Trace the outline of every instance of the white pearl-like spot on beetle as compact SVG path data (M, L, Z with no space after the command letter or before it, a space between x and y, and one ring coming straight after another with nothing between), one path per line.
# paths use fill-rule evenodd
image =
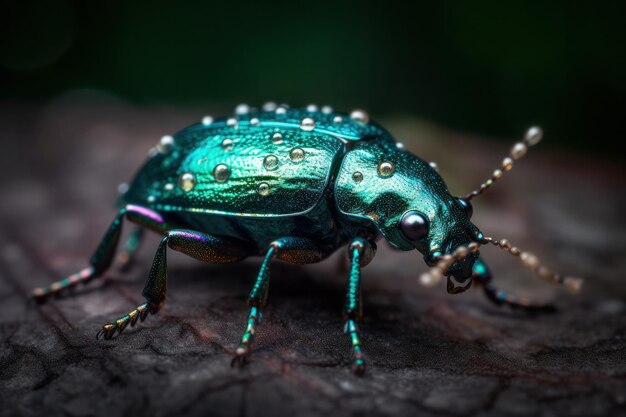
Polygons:
M305 153L303 149L301 148L295 148L291 150L290 155L290 159L294 162L301 162L305 157Z
M274 155L268 155L264 158L263 162L263 166L264 166L266 170L270 170L271 171L277 169L279 163L278 158Z
M231 172L229 167L227 165L223 164L217 164L213 170L213 174L215 181L222 183L227 181L229 177Z
M258 192L261 196L265 196L269 195L270 191L270 187L269 184L262 182L264 183L260 183L257 190Z
M118 185L117 190L120 195L123 195L127 193L129 189L129 184L124 182Z
M306 110L309 112L317 112L318 110L318 106L314 104L309 104L308 106L307 104Z
M229 138L225 138L221 143L221 146L224 151L228 151L232 150L234 144L233 140Z
M321 110L322 110L322 113L327 114L329 114L333 112L333 108L331 106L325 105L327 106L323 106Z
M382 177L388 177L392 176L395 170L395 166L390 162L384 161L379 164L377 168L378 174Z
M397 142L396 145L397 149L404 150L405 148L404 144L400 142Z
M438 165L436 162L430 162L429 165L437 172L439 172Z
M147 201L151 203L153 203L156 199L154 195L151 195L147 197Z
M212 124L214 120L212 116L208 116L208 115L204 117L203 116L202 123L203 125L208 126Z
M174 138L170 135L166 135L161 138L159 143L157 147L158 152L165 154L171 152L175 144Z
M274 133L271 139L271 141L275 144L282 144L283 142L283 136L282 134L277 132L278 133Z
M287 110L285 107L281 106L276 108L275 113L278 115L285 115Z
M261 121L257 118L254 118L250 119L250 125L254 126L258 126L260 122Z
M242 115L246 114L250 112L250 108L248 104L242 103L243 104L239 104L235 109L235 113L238 115Z
M360 123L366 124L369 123L369 117L368 113L362 110L358 109L351 111L350 117L354 120Z
M174 184L170 183L166 183L164 186L164 189L170 191L174 189Z
M336 123L341 123L343 122L343 118L340 116L336 116L333 118L333 122Z
M316 124L314 119L307 117L308 118L303 118L300 124L300 128L305 131L311 131L314 129Z
M228 118L226 124L228 125L226 126L232 127L236 129L238 126L238 122L236 118Z
M267 112L275 111L277 107L277 105L275 102L271 102L271 101L263 104L262 109Z
M353 181L357 183L359 183L363 181L363 177L364 178L362 173L358 171L355 171L352 176Z
M192 191L195 186L196 186L197 182L196 178L194 174L189 172L185 172L187 173L182 173L179 177L178 184L181 189L186 192Z

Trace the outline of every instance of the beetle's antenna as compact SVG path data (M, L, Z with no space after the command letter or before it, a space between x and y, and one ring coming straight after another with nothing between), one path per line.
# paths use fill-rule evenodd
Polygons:
M564 277L552 271L541 264L537 256L529 252L521 251L518 247L514 246L506 239L497 240L490 237L481 237L481 244L491 244L500 248L509 254L520 258L523 266L529 269L540 278L552 283L562 284L569 290L573 292L578 292L581 288L583 283L583 279L578 277L568 276ZM437 264L428 271L422 274L419 279L421 284L427 286L433 286L440 282L449 267L456 261L461 260L471 253L478 251L479 243L473 242L466 246L459 246L451 255L447 254L439 257Z
M529 269L540 278L546 281L563 285L569 290L573 292L577 292L581 289L583 282L582 278L570 276L563 276L554 272L542 265L538 257L531 252L521 251L518 247L514 246L506 239L497 240L490 237L484 237L482 243L489 243L501 249L511 255L519 258L523 266Z
M543 132L541 128L536 126L528 129L522 141L515 143L510 151L509 156L505 157L501 163L500 167L494 170L490 178L485 181L478 189L471 192L462 198L468 201L480 195L502 177L504 173L512 169L514 160L522 158L526 153L529 146L533 146L540 142L543 136Z

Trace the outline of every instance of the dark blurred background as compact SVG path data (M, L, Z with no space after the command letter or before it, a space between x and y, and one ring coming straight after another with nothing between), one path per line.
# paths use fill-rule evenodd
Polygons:
M502 2L498 1L390 2L174 2L170 1L94 2L59 0L4 1L0 10L0 99L5 103L43 103L72 91L89 91L143 106L176 106L180 107L223 106L224 111L239 102L258 104L269 99L301 106L313 102L347 110L356 106L368 109L377 118L399 115L422 118L454 130L501 138L518 137L528 124L541 124L550 135L546 146L589 150L597 154L613 155L622 138L626 93L625 2Z
M0 349L0 416L174 416L187 415L434 416L626 415L626 170L620 155L626 106L626 2L507 1L357 2L245 2L0 0ZM150 233L131 271L111 268L102 279L35 309L29 298L30 291L83 268L115 213L118 184L129 181L159 137L200 121L202 116L230 114L240 101L257 107L268 100L299 106L315 103L346 111L364 107L412 152L438 164L451 192L460 196L479 186L530 124L543 125L547 137L494 188L475 201L472 221L488 235L506 239L536 254L550 270L587 279L578 297L536 278L497 248L480 249L494 273L494 285L531 301L557 303L558 314L533 316L490 305L477 286L460 296L447 295L444 287L423 289L416 280L427 267L417 254L393 251L380 240L377 258L364 270L362 335L369 368L365 378L354 378L349 371L348 338L341 334L341 306L345 296L344 248L327 261L302 268L282 264L273 266L270 301L256 339L251 366L239 373L229 367L246 319L246 296L258 271L259 257L237 265L206 265L170 250L168 254L168 301L161 312L113 341L94 342L98 329L143 301L142 290L160 237Z

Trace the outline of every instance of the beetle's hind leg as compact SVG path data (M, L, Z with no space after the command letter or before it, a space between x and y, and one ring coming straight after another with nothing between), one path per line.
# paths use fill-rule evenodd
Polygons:
M236 355L231 362L231 366L238 365L242 366L246 364L257 325L260 324L262 316L262 309L265 305L267 299L270 275L270 261L275 258L294 264L305 264L317 262L323 258L323 251L313 241L303 238L286 237L278 239L270 244L267 250L256 280L248 298L248 304L250 308L244 332L239 346L236 351Z
M111 339L115 335L120 333L129 325L134 326L139 320L143 321L147 315L157 313L165 299L167 282L167 248L181 252L203 261L211 263L233 263L245 258L253 253L253 249L245 243L236 239L219 237L191 230L176 229L169 231L161 241L155 255L146 285L142 293L147 301L129 313L113 322L105 324L96 336Z
M32 293L33 298L38 301L44 301L51 296L59 293L64 290L74 287L81 283L84 284L101 275L109 268L114 258L116 249L118 245L122 229L122 223L125 217L143 227L146 227L156 231L162 232L166 229L166 225L161 216L157 213L146 208L132 205L129 205L120 210L118 214L111 224L90 260L90 266L61 280L54 282L46 287L36 288Z
M473 270L473 279L482 286L484 292L488 299L497 305L506 305L514 309L517 309L532 313L548 313L556 311L555 305L549 304L536 304L524 298L516 296L499 289L492 284L492 276L486 264L480 258L474 263Z

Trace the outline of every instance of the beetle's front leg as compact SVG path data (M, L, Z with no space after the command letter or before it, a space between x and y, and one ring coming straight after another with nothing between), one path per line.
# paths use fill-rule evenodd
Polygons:
M369 263L374 257L376 250L376 246L374 242L369 242L362 238L358 237L353 239L348 248L348 252L351 264L348 279L348 286L343 313L344 317L344 332L349 335L353 359L353 371L358 375L362 375L365 370L365 363L361 345L357 323L362 317L361 273L361 269Z
M483 287L484 292L488 299L497 305L506 305L514 309L520 309L529 312L552 312L556 310L553 304L536 304L524 298L516 296L499 289L492 284L492 276L486 264L479 257L475 262L473 268L473 279Z
M311 240L304 238L287 237L278 239L272 242L267 249L259 272L248 299L248 304L250 308L244 333L239 346L236 351L236 356L231 363L231 365L244 365L247 361L256 327L260 323L262 315L262 309L266 303L268 293L270 274L270 261L275 258L294 264L305 264L317 262L323 258L323 252L318 245Z
M253 253L253 248L240 240L215 236L191 230L176 229L170 231L161 241L155 255L148 279L142 294L146 298L145 302L129 313L113 322L104 325L97 335L110 340L116 333L120 333L129 325L134 326L138 320L144 321L149 312L153 314L157 312L165 299L167 282L167 248L181 252L200 260L211 263L233 263L243 259Z

